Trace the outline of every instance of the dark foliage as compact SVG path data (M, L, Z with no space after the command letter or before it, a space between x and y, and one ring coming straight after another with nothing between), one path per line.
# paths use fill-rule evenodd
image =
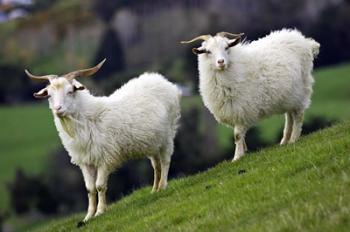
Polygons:
M136 160L130 161L125 164L119 169L114 172L110 177L108 182L108 186L107 197L109 202L113 202L119 199L137 189L144 186L153 184L153 169L151 165L150 160L146 159Z
M321 45L321 52L317 62L320 65L325 65L334 64L345 61L350 59L350 17L350 2L345 0L342 4L326 8L322 13L320 18L313 26L311 32Z
M12 65L0 65L0 71L1 75L0 84L0 103L11 103L31 100L33 99L32 94L34 89L34 85L30 83L29 78L25 75L23 67Z
M32 177L28 176L21 170L17 170L14 182L11 184L9 184L9 188L11 199L11 205L14 210L16 214L23 214L28 212L32 209L35 209L45 214L52 214L56 212L58 204L56 200L51 196L53 196L48 187L45 185L43 180L39 177Z
M48 8L50 7L58 1L56 0L33 0L34 4L31 6L29 6L33 9L31 10L38 11L43 10Z
M21 170L17 170L13 183L9 184L9 188L11 199L11 206L17 214L24 214L35 210L46 215L61 213L73 212L81 209L87 204L81 200L85 198L85 189L79 168L76 167L69 162L69 158L66 152L62 150L54 153L51 160L48 175L29 176Z
M9 218L10 215L9 212L5 212L0 210L0 232L4 231L3 230L3 225L6 219Z
M197 95L199 92L199 75L197 65L198 65L197 60L198 60L197 55L193 54L191 50L193 48L191 47L190 46L183 56L185 60L185 65L186 73L187 75L186 80L190 80L194 87L194 91Z
M333 119L329 119L321 116L314 116L311 120L303 125L303 127L302 134L305 135L315 132L319 130L324 129L331 126L337 122L337 121Z
M57 212L60 213L74 212L82 209L87 206L87 199L85 187L80 169L76 166L70 163L70 158L68 154L64 149L60 149L49 156L51 157L48 164L49 168L49 172L47 174L47 180L45 183L51 191L53 195L52 197L58 202Z
M254 127L247 132L246 139L246 143L248 147L249 151L256 151L260 150L265 147L270 146L271 144L267 142L261 137L261 133L259 129L260 128Z
M119 39L117 35L112 28L108 28L104 34L99 47L95 56L94 63L95 65L105 58L107 58L107 60L101 69L95 75L95 80L101 80L110 76L115 73L119 72L124 71L125 67L124 55L122 46Z
M105 1L95 0L93 4L93 10L95 11L97 16L107 23L111 20L115 13L116 9L122 6L122 2L125 2L123 1L113 0Z
M192 108L186 112L182 112L181 122L179 130L175 140L175 150L174 154L172 158L172 163L170 168L170 172L172 176L190 174L199 171L204 168L203 165L206 166L204 163L206 161L200 159L201 147L201 141L203 141L203 137L199 131L199 123L201 114L200 109L196 108Z

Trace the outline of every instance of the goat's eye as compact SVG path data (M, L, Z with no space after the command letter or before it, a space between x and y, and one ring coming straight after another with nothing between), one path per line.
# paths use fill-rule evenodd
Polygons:
M70 91L66 94L71 95L73 94L73 91Z
M224 49L226 50L229 50L230 46L228 46Z
M205 50L206 55L207 54L211 54L211 51L207 50Z

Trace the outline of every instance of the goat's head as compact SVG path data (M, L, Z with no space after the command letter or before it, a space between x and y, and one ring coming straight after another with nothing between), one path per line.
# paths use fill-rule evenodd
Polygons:
M78 91L84 90L85 88L82 84L78 82L75 78L80 77L85 77L90 76L96 73L102 66L106 59L105 59L97 65L92 68L74 71L64 75L53 75L37 76L32 74L27 70L24 72L33 80L49 82L47 86L39 91L33 94L36 98L42 99L48 97L50 109L54 112L53 113L59 117L64 117L70 114L75 111L75 106L76 102L74 100Z
M202 40L203 41L200 47L192 49L192 52L197 55L203 54L203 58L209 61L215 69L220 70L224 70L229 64L229 56L230 48L240 43L242 37L244 33L237 34L233 34L226 32L218 32L215 36L207 35L202 35L188 41L182 41L181 43L185 44L186 43L190 43L194 42L198 40Z

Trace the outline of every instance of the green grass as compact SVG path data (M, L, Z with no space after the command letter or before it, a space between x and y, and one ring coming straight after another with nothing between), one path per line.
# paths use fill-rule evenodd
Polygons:
M0 120L2 124L0 131L0 209L8 206L8 195L5 189L5 184L12 180L16 168L21 167L26 171L34 174L44 171L44 166L48 153L60 145L58 137L47 104L10 107L0 107ZM312 115L320 115L339 120L350 118L350 64L341 65L319 70L315 72L315 85L312 105L306 114L306 122ZM274 140L277 132L283 125L283 116L275 116L266 120L259 124L261 131L262 137L270 141ZM222 125L218 125L218 132L219 144L222 150L225 150L232 145L232 130ZM197 96L183 99L182 106L184 110L194 105L204 107L200 97Z
M17 168L21 168L31 174L36 174L44 171L44 164L47 157L48 153L58 146L58 137L54 127L52 117L48 108L45 103L44 105L32 105L13 107L0 107L0 122L1 120L0 138L0 209L4 208L8 206L8 195L6 191L6 184L12 179Z
M76 224L84 215L80 214L61 219L55 219L34 231L189 231L348 231L350 224L350 122L345 122L301 139L298 143L282 147L273 147L260 152L248 155L236 163L224 162L205 172L192 176L171 181L167 190L154 194L150 194L150 187L143 188L115 203L110 206L105 214L92 220L82 229L76 229ZM239 174L241 170L245 170L244 174Z

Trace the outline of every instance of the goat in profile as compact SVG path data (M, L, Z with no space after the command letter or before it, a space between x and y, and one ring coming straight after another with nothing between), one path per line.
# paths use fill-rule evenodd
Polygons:
M128 160L148 156L154 169L154 182L152 191L158 191L166 188L169 168L174 147L174 139L180 114L180 90L158 73L146 73L131 80L109 96L95 97L75 78L91 76L99 70L105 61L92 68L75 71L61 76L55 75L35 76L26 70L26 74L32 79L50 82L45 88L34 94L35 98L48 98L50 108L53 114L55 124L62 142L71 157L71 162L79 166L82 172L88 193L89 204L87 213L83 221L77 225L82 225L92 217L102 214L106 208L106 198L107 182L109 174ZM98 205L96 198L98 193Z

